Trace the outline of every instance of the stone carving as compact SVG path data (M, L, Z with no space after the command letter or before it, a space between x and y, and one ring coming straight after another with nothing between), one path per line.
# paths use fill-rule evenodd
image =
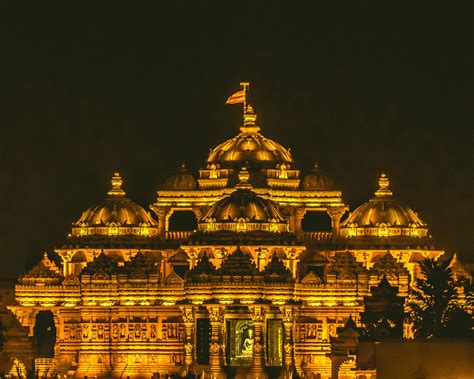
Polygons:
M168 339L175 340L180 338L179 330L180 324L176 323L163 323L163 339L166 340Z
M82 327L82 338L85 340L89 339L90 328L90 324L83 324Z
M150 329L150 339L155 340L157 338L156 329L156 325L152 324L151 324Z
M184 323L193 323L194 321L194 316L192 308L185 308L184 310L183 319Z
M296 340L299 342L303 342L307 340L311 340L315 341L318 340L322 340L322 323L298 323L296 329Z
M209 316L210 322L221 322L222 320L222 312L220 308L212 308L209 313Z
M185 347L184 345L186 355L192 355L193 349L193 345L189 342L185 344Z
M264 321L264 310L260 307L253 307L250 309L252 317L252 321L255 323L263 323Z
M283 323L292 323L293 321L293 312L291 308L284 308L283 313L282 319Z
M218 355L220 352L221 348L219 344L220 343L214 343L211 345L210 352L213 355Z

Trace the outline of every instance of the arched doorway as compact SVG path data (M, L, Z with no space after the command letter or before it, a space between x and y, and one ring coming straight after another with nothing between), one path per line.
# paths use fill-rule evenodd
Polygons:
M302 229L304 232L308 231L332 231L332 226L331 219L327 212L321 211L307 211L304 216L302 220Z
M190 210L175 210L171 215L168 220L168 231L193 231L197 229L197 220L195 214Z
M46 311L42 310L44 311L39 311L36 317L35 325L33 330L34 340L39 352L39 356L45 358L54 358L54 350L56 339L56 328L54 322L54 317L51 311Z

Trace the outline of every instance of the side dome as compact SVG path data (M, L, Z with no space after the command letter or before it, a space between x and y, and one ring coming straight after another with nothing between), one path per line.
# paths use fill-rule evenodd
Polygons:
M375 192L375 196L366 203L358 207L355 211L351 212L346 220L341 224L341 237L347 237L370 236L377 237L391 237L395 236L416 237L426 237L428 232L427 224L423 221L415 211L400 201L393 198L392 192L389 188L389 178L383 173L379 179L379 189Z
M122 183L122 179L118 173L115 173L111 181L112 185L112 189L107 193L107 198L100 203L91 207L83 213L81 217L72 225L72 236L105 235L113 236L120 235L155 236L158 234L158 224L144 208L127 198L125 192L121 187Z
M162 187L163 190L193 190L197 189L197 182L193 175L189 173L187 169L185 164L181 164L179 172L166 179Z
M246 232L258 231L273 232L288 232L288 224L279 211L275 203L259 196L253 191L251 186L247 181L248 176L243 178L241 173L241 182L236 186L236 190L226 197L215 203L203 218L199 221L198 230L206 232L219 231Z
M244 126L240 127L241 132L237 136L222 143L215 148L211 150L206 162L208 167L215 166L222 168L239 169L244 165L251 169L274 168L278 165L284 164L290 167L294 164L290 151L286 149L278 143L266 137L259 133L260 128L255 123L257 116L254 112L252 107L249 105L244 116Z
M331 191L337 189L336 185L332 178L327 175L324 170L323 171L316 162L311 172L307 175L305 177L302 183L302 189L312 191Z

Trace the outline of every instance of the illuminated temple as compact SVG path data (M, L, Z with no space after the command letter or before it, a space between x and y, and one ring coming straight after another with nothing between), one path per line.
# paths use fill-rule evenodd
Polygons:
M56 372L69 377L147 377L192 372L218 378L233 370L241 377L255 378L272 377L272 372L305 374L309 378L328 378L338 371L340 378L356 378L358 374L351 343L367 307L377 308L384 293L401 306L417 273L417 262L427 257L438 259L444 252L435 248L427 225L417 213L394 196L387 175L374 176L374 196L351 212L343 199L343 193L323 169L317 166L303 175L289 150L262 134L253 107L246 105L243 123L238 134L211 150L196 178L184 166L157 189L157 197L148 210L127 197L126 184L118 173L114 174L104 200L92 206L77 218L63 244L19 279L16 289L16 305L9 307L28 336L34 336L38 316L48 314L54 322L54 347L50 358ZM22 365L29 366L28 358L18 357ZM411 333L405 324L405 336Z

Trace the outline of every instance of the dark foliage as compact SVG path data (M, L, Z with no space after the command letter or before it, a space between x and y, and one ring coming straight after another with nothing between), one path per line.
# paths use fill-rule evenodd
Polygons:
M449 267L450 261L438 263L432 259L426 259L419 264L422 277L417 279L413 294L413 300L409 303L410 315L412 319L415 337L424 339L435 338L473 338L472 329L473 325L471 313L472 307L472 285L461 281L457 281L453 279L452 271Z

